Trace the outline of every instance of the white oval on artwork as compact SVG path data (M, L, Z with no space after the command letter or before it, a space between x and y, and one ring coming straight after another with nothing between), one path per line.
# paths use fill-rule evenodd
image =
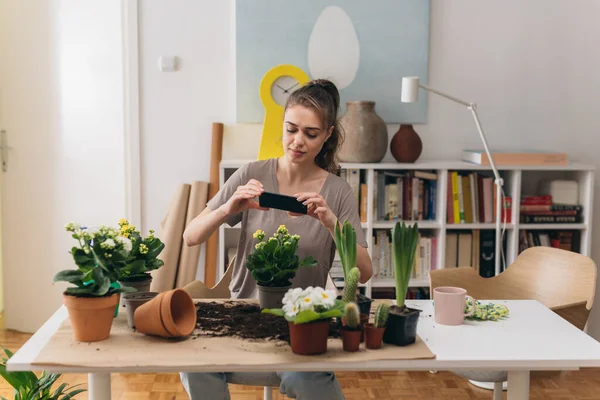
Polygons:
M337 6L328 6L320 14L314 26L309 39L308 48L308 64L312 78L324 78L332 80L340 90L349 86L355 78L359 66L360 50L358 38L352 21L348 14L341 8Z

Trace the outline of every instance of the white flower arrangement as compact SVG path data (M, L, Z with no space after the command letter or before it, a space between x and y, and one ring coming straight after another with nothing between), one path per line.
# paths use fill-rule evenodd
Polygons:
M288 320L298 324L310 322L316 320L342 316L343 303L336 299L336 290L326 290L320 287L308 287L304 289L300 288L291 289L287 291L282 301L283 305L282 309L266 309L262 312L283 316Z

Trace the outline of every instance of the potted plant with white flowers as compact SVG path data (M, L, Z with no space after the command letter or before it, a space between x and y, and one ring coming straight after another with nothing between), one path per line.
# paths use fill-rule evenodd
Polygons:
M327 351L327 342L331 318L342 317L345 303L336 298L336 290L326 290L320 287L309 287L304 289L298 288L288 290L283 299L283 308L263 309L263 313L268 313L284 317L288 322L290 334L290 345L294 353L304 355L312 355L321 354Z
M252 237L258 241L253 252L247 256L245 266L251 273L257 284L259 295L259 301L261 308L274 308L281 307L283 297L292 285L291 281L295 276L298 269L302 267L313 267L317 265L317 261L310 255L301 261L297 253L298 243L300 239L300 235L290 235L285 225L280 225L278 229L268 240L264 231L258 229Z
M119 301L119 293L136 291L133 287L119 287L116 283L131 252L131 242L127 239L120 236L118 231L114 228L103 226L94 232L81 228L80 224L68 223L65 228L77 242L77 246L72 247L71 254L78 268L63 270L55 274L53 278L54 282L67 282L73 285L65 290L63 294L63 300L68 312L75 340L87 342L91 342L103 340L109 337L114 313Z

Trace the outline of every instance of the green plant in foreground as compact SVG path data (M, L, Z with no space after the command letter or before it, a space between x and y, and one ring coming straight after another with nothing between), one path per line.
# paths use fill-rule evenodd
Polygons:
M386 304L381 303L383 304L379 304L376 310L374 323L375 327L380 328L382 328L386 326L389 314L389 306Z
M14 371L8 372L6 368L6 362L14 355L11 351L3 347L2 348L7 357L2 356L0 366L0 374L14 389L14 400L62 400L73 399L77 394L87 391L84 389L76 389L78 385L69 387L67 383L63 383L53 392L51 388L56 382L60 378L61 374L51 374L43 371L39 379L36 374L30 371ZM1 396L0 399L7 400Z
M396 304L399 308L404 309L406 296L414 261L415 254L419 236L417 222L412 227L407 225L403 222L401 223L397 221L392 231L392 252L396 289Z
M255 250L247 257L245 265L252 275L258 285L268 287L285 287L291 285L291 281L295 276L298 269L302 267L315 267L318 263L311 255L301 261L296 253L300 236L298 235L290 235L285 225L280 225L278 229L271 238L265 239L265 231L257 230L252 236L260 242L255 245Z
M359 281L360 271L356 267L349 271L349 272L344 286L342 300L347 303L355 302L357 297L356 293Z
M334 233L336 247L341 259L345 280L348 279L348 275L351 270L356 267L357 263L356 238L356 233L350 222L346 220L344 223L342 228L340 228L339 221L336 221Z
M347 327L351 329L357 329L360 324L360 317L358 308L355 303L346 303L344 311L344 315Z

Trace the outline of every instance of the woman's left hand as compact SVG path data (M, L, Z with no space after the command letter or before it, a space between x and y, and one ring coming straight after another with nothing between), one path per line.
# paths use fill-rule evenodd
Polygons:
M308 206L308 215L319 220L324 227L328 229L334 229L337 218L327 204L327 203L323 197L317 193L311 192L305 192L303 193L298 193L293 196L297 198L297 200ZM289 213L292 215L301 215L303 214Z

